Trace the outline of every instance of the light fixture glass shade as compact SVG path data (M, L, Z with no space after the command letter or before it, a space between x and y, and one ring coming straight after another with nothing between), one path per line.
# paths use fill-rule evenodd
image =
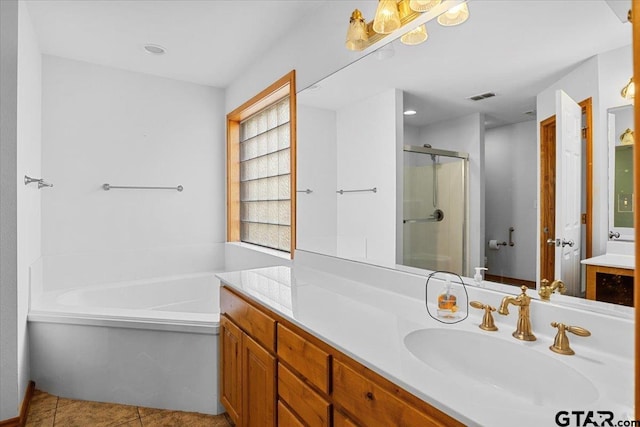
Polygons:
M426 25L423 24L408 32L401 37L401 42L406 45L416 45L421 43L427 40L428 36L426 29Z
M441 14L437 19L438 23L444 26L452 26L459 25L466 21L469 17L469 11L468 7L466 3L462 3Z
M401 22L398 8L396 0L379 0L378 5L373 23L373 29L376 33L383 34L389 34L396 30L401 26Z
M367 47L368 37L365 21L360 11L357 8L352 14L350 20L345 43L347 49L354 51L360 51Z
M410 0L409 6L413 11L420 12L426 12L434 7L439 5L443 0Z
M621 91L621 96L626 99L629 100L633 101L635 96L635 85L633 81L633 76Z

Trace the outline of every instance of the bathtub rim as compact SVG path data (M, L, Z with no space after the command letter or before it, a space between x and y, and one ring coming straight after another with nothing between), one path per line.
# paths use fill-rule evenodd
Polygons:
M64 305L58 302L58 297L70 293L140 285L206 276L212 275L219 285L219 281L215 276L221 270L209 271L145 278L107 283L96 285L55 290L38 294L35 298L30 294L29 309L27 316L27 322L36 322L122 328L217 335L219 331L219 306L217 312L205 313L198 313L166 310L136 309L112 307L103 307Z

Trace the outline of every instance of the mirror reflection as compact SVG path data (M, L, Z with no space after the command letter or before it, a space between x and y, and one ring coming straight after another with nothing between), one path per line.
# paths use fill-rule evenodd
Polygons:
M391 267L408 266L430 270L445 269L470 277L476 267L487 267L486 280L535 288L543 280L564 280L568 295L588 298L586 264L601 262L598 257L618 252L633 261L632 245L610 245L608 177L610 173L607 148L608 110L629 104L619 93L632 74L631 25L605 1L504 2L496 1L471 1L469 21L457 27L443 27L434 22L427 22L428 41L416 46L407 46L396 40L298 94L298 249ZM623 198L634 189L620 189L623 210L628 209Z

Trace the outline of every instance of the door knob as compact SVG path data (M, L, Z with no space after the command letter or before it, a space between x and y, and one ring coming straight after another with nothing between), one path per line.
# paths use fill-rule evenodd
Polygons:
M609 239L611 239L616 238L616 239L620 238L620 233L618 232L609 231Z

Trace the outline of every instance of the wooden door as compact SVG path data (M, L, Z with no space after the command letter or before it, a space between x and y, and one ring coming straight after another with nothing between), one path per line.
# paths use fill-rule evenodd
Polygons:
M556 215L555 211L556 187L556 119L555 115L541 122L540 127L541 142L540 149L541 156L540 199L540 279L546 279L552 281L555 274L555 243L548 243L548 239L555 241L555 219Z
M247 335L244 333L242 347L242 370L243 390L242 397L243 407L242 427L276 427L276 360L272 355Z
M220 330L221 378L220 384L221 392L221 401L233 421L237 426L241 425L242 395L242 378L241 371L242 365L241 361L242 351L241 349L243 332L225 316L221 316Z
M579 295L580 287L581 232L582 223L581 218L581 174L582 158L581 135L582 108L562 90L557 90L556 95L556 114L557 118L556 127L557 146L556 177L556 237L555 278L560 278L564 281L570 295Z

